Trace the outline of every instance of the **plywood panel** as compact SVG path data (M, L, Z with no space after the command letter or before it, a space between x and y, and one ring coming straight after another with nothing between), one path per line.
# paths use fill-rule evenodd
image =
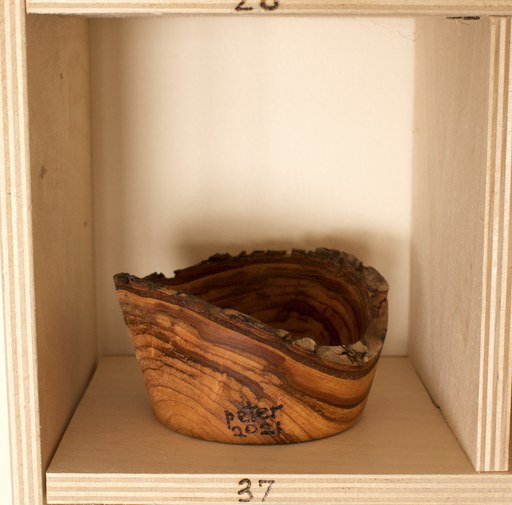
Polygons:
M512 284L511 187L512 171L511 148L512 142L511 66L511 23L509 18L493 20L492 29L488 135L487 142L486 205L483 268L483 304L482 331L480 351L480 373L481 381L479 402L481 406L478 419L479 435L477 446L479 465L485 468L498 469L507 467L509 460L510 417L512 358L511 346Z
M483 290L484 310L480 356L481 387L479 400L482 407L479 413L479 456L482 466L493 468L505 468L509 461L508 449L510 436L512 365L512 349L511 345L512 329L512 230L511 222L512 170L512 101L511 56L512 50L510 17L493 20L490 83L490 105L488 131L488 155L486 185L485 243L483 273L485 281Z
M186 13L227 13L274 14L278 13L325 14L354 14L421 15L426 14L449 15L477 15L506 14L512 12L512 7L508 0L399 0L331 0L327 2L323 0L283 0L279 1L269 0L265 2L248 0L241 6L252 10L235 11L241 0L206 0L198 1L176 0L27 0L28 11L32 13L89 14L112 14L116 15L137 14ZM264 3L268 8L262 8L259 3Z
M280 446L238 446L201 441L171 432L158 423L152 415L136 359L131 357L111 357L103 360L71 423L47 474L48 503L133 503L142 504L167 503L219 503L238 502L239 481L244 478L252 479L258 502L263 494L258 485L258 479L276 480L268 500L279 504L298 500L302 503L438 503L449 496L453 503L506 503L512 492L512 477L507 474L489 478L475 473L438 409L434 407L406 358L385 358L381 361L363 418L354 428L342 434L313 442Z
M96 357L93 243L91 151L90 153L88 23L86 19L33 16L27 20L28 88L29 96L31 177L32 181L33 237L37 334L42 461L45 468L91 375Z
M418 23L417 76L417 132L413 186L412 299L411 321L413 337L410 347L413 359L430 392L458 436L460 442L478 470L506 470L508 466L511 385L510 380L510 196L509 83L510 25L506 18L476 21L424 20Z
M0 11L0 153L1 157L0 168L0 286L2 292L0 298L0 345L5 346L5 355L0 356L5 361L2 367L7 373L7 395L8 411L2 410L0 415L8 417L12 479L12 503L23 505L42 505L42 472L39 439L39 426L35 311L33 281L31 204L30 197L30 170L28 152L28 121L26 91L25 37L25 15L22 3L16 0L5 0Z

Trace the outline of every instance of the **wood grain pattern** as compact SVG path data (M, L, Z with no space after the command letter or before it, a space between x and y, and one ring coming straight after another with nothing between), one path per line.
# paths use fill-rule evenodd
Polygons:
M42 14L87 14L120 15L182 13L213 13L260 14L273 15L281 13L294 14L341 14L354 15L358 14L371 15L450 15L458 16L479 15L504 15L512 13L512 6L508 0L358 0L311 0L307 2L303 0L281 0L276 8L270 10L259 7L260 1L247 0L245 7L252 9L236 12L236 8L241 0L201 0L197 1L179 0L26 0L28 12ZM277 4L272 0L266 3L272 7Z
M410 355L433 397L442 410L476 469L481 471L508 470L511 384L510 379L510 168L509 73L510 31L508 19L491 19L462 23L439 19L424 19L418 22L416 111L419 128L416 139L413 185L412 288Z
M482 267L482 311L480 357L480 379L477 454L476 467L488 470L501 470L509 468L509 453L512 387L512 352L510 340L512 336L512 232L511 228L512 166L511 152L512 136L511 22L510 18L492 19L490 64L488 130L487 139L487 159L485 192L484 245Z
M416 123L419 127L415 142L412 209L411 334L409 355L435 401L440 407L472 462L477 463L477 430L479 382L480 338L482 298L482 255L484 247L485 179L490 45L490 23L486 19L464 24L442 19L424 19L418 21L417 62Z
M42 505L43 493L39 430L36 335L32 254L32 237L30 171L28 148L28 116L26 82L25 37L25 15L23 2L16 0L4 0L0 12L0 91L1 95L0 112L0 151L2 158L0 165L0 275L0 345L5 346L5 368L7 375L8 410L0 412L2 416L9 416L10 449L12 476L12 493L13 503L21 505Z
M512 491L512 474L480 474L474 471L439 410L434 406L407 358L381 357L368 403L360 422L351 429L339 435L307 443L269 446L243 446L211 443L180 435L164 428L153 418L136 357L109 357L103 359L68 429L47 473L48 503L174 504L183 503L238 503L241 478L252 478L255 503L261 502L264 489L258 486L258 479L274 479L275 483L268 498L268 503L361 504L438 504L446 502L457 504L509 504Z
M178 272L172 280L156 274L141 279L125 274L115 275L116 288L125 320L130 332L155 414L162 424L180 433L208 440L245 444L289 443L322 438L347 429L356 422L365 404L387 329L387 283L372 267L365 267L353 256L332 250L318 249L313 252L256 252L237 256L217 255L200 264Z
M288 474L276 476L272 474L248 474L253 484L253 503L261 503L265 487L258 487L258 482L274 482L267 501L271 503L287 504L292 503L323 505L394 505L405 504L438 505L447 501L456 505L509 505L512 491L512 480L509 475L486 476L482 475L461 476L447 475L370 475L366 476L339 474L332 475ZM201 476L191 475L150 475L143 482L138 475L120 475L106 483L97 475L64 476L60 479L50 478L50 504L91 504L176 505L184 503L205 503L221 505L240 502L239 492L245 487L240 484L240 475ZM109 492L99 490L108 486Z
M27 64L32 203L34 274L38 352L42 464L46 467L91 376L96 360L95 296L93 248L92 187L89 114L88 21L82 18L47 16L29 16L27 20Z

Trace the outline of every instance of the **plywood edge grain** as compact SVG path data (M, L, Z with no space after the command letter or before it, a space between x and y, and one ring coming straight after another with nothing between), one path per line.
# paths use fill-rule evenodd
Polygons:
M3 157L0 167L0 236L2 307L1 344L5 344L11 458L13 502L17 505L43 504L40 449L34 302L29 158L28 153L28 124L26 85L25 39L25 15L23 3L16 0L5 0L0 11L0 32L1 120L0 151Z
M269 483L273 483L265 501L277 503L352 504L358 503L386 505L418 503L437 505L449 499L450 503L469 504L509 504L512 491L512 476L508 474L492 476L477 474L465 476L453 475L343 475L287 474L245 474L213 475L189 474L159 475L104 475L86 474L78 476L68 475L48 475L48 499L50 504L91 504L99 502L106 504L170 505L184 503L236 503L248 496L244 493L239 494L250 480L253 502L261 502ZM239 484L242 479L247 479L243 485Z
M511 18L492 18L489 95L489 107L485 201L482 301L482 316L480 354L480 379L477 454L476 467L488 471L508 469L509 451L512 384L511 316L512 310L512 245L511 222L512 135Z
M510 186L511 182L510 87L510 18L493 17L450 27L449 20L426 18L418 24L417 83L417 117L419 131L416 142L413 207L412 298L410 354L433 398L439 405L477 471L506 471L509 467L511 376L512 365L510 343L511 293Z
M246 0L241 7L244 10L235 10L241 4L240 0L204 0L200 1L176 0L26 0L28 13L41 14L111 15L186 14L226 14L230 13L245 14L334 14L357 15L393 15L397 16L408 15L476 16L487 15L506 15L512 13L512 6L508 0L430 0L332 0L328 1L320 0L307 1L303 0L268 0L264 1Z

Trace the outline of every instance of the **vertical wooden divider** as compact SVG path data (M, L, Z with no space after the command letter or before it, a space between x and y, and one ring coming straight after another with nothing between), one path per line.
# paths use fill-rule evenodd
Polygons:
M485 18L476 20L423 19L417 23L417 72L415 166L413 188L412 291L410 354L433 399L440 407L477 471L503 471L508 469L508 453L510 432L511 364L510 342L511 287L510 194L510 20L506 18Z
M89 380L96 361L96 347L92 213L92 194L88 52L88 22L86 18L33 17L26 19L23 3L17 0L6 0L0 12L1 50L0 67L2 102L0 186L1 317L0 342L5 348L11 458L13 503L21 505L39 505L44 503L43 475L77 404Z
M508 468L511 406L511 379L512 357L511 346L512 276L511 197L512 150L512 135L511 22L510 18L497 18L492 21L491 57L488 132L487 147L488 151L485 193L485 236L484 240L482 329L480 349L480 380L477 455L476 467L486 470L504 470Z
M43 485L40 446L37 370L37 362L34 285L33 271L30 172L28 149L28 120L25 49L25 18L24 3L17 0L4 0L0 12L0 65L1 93L0 150L2 157L0 168L0 210L1 306L3 325L0 329L0 345L5 345L5 368L7 372L7 385L12 477L12 493L13 503L21 505L41 505L43 501Z
M35 292L41 433L42 465L46 468L91 377L96 361L96 333L93 240L91 148L90 120L88 19L79 17L29 16L26 24L30 152Z

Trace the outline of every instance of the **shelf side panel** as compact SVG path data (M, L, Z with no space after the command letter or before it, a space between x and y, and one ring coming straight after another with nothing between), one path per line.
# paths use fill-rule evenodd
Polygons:
M0 167L0 342L2 348L0 354L6 374L8 415L3 409L0 415L8 417L8 427L10 443L10 462L12 485L12 503L18 505L42 505L42 474L40 448L37 371L36 338L32 252L32 232L30 190L30 171L28 149L28 120L26 86L25 35L25 15L23 3L16 0L5 0L0 11L0 89L1 96L0 115L0 152L2 156Z
M269 0L261 2L257 0L198 0L192 1L182 0L26 0L28 12L41 14L132 15L181 13L192 14L226 14L233 13L246 15L303 14L389 15L449 15L458 16L501 15L512 13L512 6L508 0L353 0L332 0L328 2L324 0Z
M509 227L510 173L507 150L508 82L509 21L492 18L478 21L420 20L417 27L417 60L416 129L413 187L413 220L411 278L412 301L410 354L434 401L439 405L476 469L480 471L501 471L507 469L510 423L510 352L508 342L510 330L510 254Z
M30 144L35 291L40 399L42 463L46 467L91 376L96 360L92 196L89 79L88 26L87 19L50 16L28 16L27 22L28 101L30 120Z

